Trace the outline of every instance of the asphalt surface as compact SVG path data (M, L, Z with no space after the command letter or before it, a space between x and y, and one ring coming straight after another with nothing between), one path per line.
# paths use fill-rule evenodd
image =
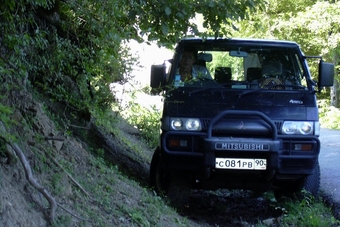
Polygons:
M323 195L334 209L334 215L338 218L340 218L340 130L334 130L326 129L322 128L320 134L321 148L319 158L321 173L320 185L320 189Z

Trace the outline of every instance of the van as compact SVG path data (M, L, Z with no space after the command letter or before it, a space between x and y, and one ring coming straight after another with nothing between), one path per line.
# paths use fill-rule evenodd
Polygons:
M163 94L164 103L161 121L160 142L153 155L150 168L150 183L157 193L166 195L174 205L180 207L187 204L191 189L211 190L220 189L242 189L260 192L272 190L277 198L301 194L302 189L317 197L320 181L320 170L318 159L320 148L319 134L320 130L316 93L322 89L333 85L334 65L323 61L321 56L305 56L297 43L289 41L255 39L185 38L177 44L173 58L165 64L151 66L151 86L153 94ZM313 79L307 63L307 58L318 62L318 75ZM189 63L189 76L184 78L185 71L184 66Z

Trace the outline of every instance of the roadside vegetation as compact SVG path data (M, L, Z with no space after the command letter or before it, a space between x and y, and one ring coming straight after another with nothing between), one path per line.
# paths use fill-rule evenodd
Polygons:
M319 113L320 123L321 127L326 128L340 130L340 112L339 108L334 107L329 105L329 100L325 99L322 99L318 101L319 109Z

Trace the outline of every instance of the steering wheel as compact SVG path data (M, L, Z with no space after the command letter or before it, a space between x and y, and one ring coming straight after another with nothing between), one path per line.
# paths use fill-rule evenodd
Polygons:
M282 80L278 78L274 78L270 77L271 78L267 78L262 81L261 86L262 88L271 89L279 90L283 90L283 86L281 85L285 85L284 84Z

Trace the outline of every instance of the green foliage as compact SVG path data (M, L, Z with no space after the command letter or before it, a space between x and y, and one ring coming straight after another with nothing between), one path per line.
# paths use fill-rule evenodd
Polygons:
M232 57L231 58L227 52L223 53L214 53L213 51L213 59L215 59L212 63L210 62L207 63L207 66L210 72L214 72L217 67L221 65L227 65L231 67L233 71L232 73L233 77L235 80L243 78L243 67L242 62L243 64L243 59L239 58L240 59L236 59Z
M0 101L0 122L3 124L0 124L0 127L4 126L5 128L6 129L15 124L15 123L11 118L12 112L12 108L8 107L10 106L3 105ZM8 142L12 142L16 139L14 135L6 131L7 132L3 132L1 129L1 136L8 144ZM2 98L0 95L0 100L1 102ZM5 145L3 144L0 142L1 145Z
M184 0L174 2L164 1L128 1L124 0L112 1L97 1L91 0L81 1L73 0L69 1L53 0L9 0L2 4L2 12L0 16L1 45L5 51L1 57L0 64L6 71L6 78L16 78L24 86L29 82L56 101L62 101L80 112L87 111L96 114L110 107L114 100L109 87L110 83L117 81L126 82L132 69L138 62L124 44L130 39L156 41L161 45L171 46L179 38L188 34L192 35L197 34L206 36L199 33L192 19L195 18L197 12L204 16L203 26L208 28L208 33L218 35L222 28L222 23L231 25L233 20L245 17L255 5L261 3L261 0L236 1L208 1L204 0L196 2Z
M325 128L334 129L340 130L340 111L339 109L329 105L329 100L325 99L319 99L318 101L319 113L320 123L321 127Z
M281 220L280 226L305 226L314 227L325 226L336 226L340 224L334 217L330 215L331 213L330 208L319 202L314 198L308 195L306 195L304 199L300 202L287 200L282 206L276 208L282 210L284 214Z
M0 116L1 122L5 125L11 123L10 115L12 114L12 109L10 107L3 105L0 101ZM1 96L0 99L1 101Z
M122 45L122 41L126 35L125 31L121 31L121 27L117 27L112 17L123 13L116 2L92 4L92 1L54 1L33 0L29 1L7 1L2 7L2 12L0 16L1 43L4 51L0 58L1 73L6 79L17 78L19 82L28 80L42 92L57 101L62 101L80 111L89 110L96 113L96 109L104 110L114 100L108 86L112 82L122 80L136 60L129 55L128 49Z
M133 25L138 25L140 29L137 33L141 39L145 37L149 41L157 41L161 45L171 46L181 37L188 35L199 35L204 36L211 35L218 36L224 32L228 32L234 21L244 18L248 15L249 9L253 9L255 5L263 3L265 1L257 0L251 0L243 1L239 0L235 1L211 1L207 0L191 1L185 0L177 1L153 0L151 1L130 1L127 7L129 11L129 19ZM204 19L203 26L208 32L204 34L200 34L195 23L192 19L196 18L196 13L202 14ZM220 26L223 24L228 25L228 28Z
M60 195L65 192L63 191L65 190L63 182L62 183L64 176L65 178L64 173L56 173L52 176L51 183L54 194Z
M132 100L128 102L127 108L122 112L122 116L128 121L128 123L136 127L141 134L142 138L146 141L149 146L154 148L158 146L159 141L160 127L161 111L154 105L148 106L142 105L136 102L135 103L136 96L135 98L136 92L131 95L133 96Z

